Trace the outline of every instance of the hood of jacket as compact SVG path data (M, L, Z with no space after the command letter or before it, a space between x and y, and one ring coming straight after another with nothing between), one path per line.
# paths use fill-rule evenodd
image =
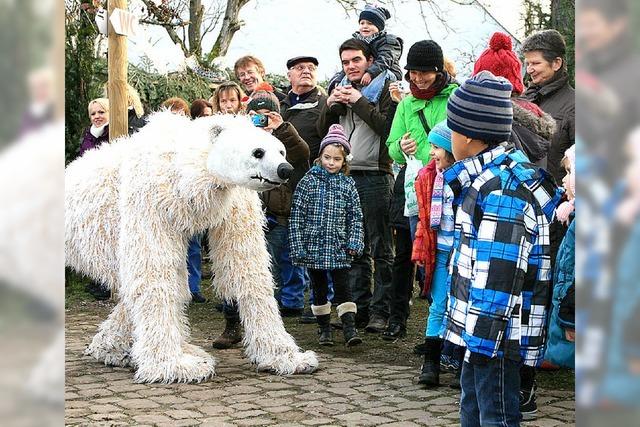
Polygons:
M531 102L524 99L512 99L513 111L513 118L515 122L547 140L550 141L556 130L556 122L551 115L542 111L539 107Z

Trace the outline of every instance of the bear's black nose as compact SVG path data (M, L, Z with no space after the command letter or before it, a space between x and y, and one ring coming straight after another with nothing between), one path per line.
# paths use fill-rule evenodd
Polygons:
M294 169L289 163L283 163L278 166L278 167L277 171L278 177L284 180L286 180L290 178Z

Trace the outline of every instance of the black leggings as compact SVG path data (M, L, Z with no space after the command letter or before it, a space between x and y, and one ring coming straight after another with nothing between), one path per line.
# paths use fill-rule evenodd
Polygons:
M319 306L327 303L328 289L327 273L330 273L333 283L334 293L333 304L339 304L352 301L352 296L348 281L348 269L324 270L308 269L312 284L314 295L314 305Z

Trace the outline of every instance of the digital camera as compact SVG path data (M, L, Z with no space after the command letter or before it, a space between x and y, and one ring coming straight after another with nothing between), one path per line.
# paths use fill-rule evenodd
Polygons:
M266 127L268 124L268 117L262 114L257 114L252 116L252 122L254 126L259 127Z

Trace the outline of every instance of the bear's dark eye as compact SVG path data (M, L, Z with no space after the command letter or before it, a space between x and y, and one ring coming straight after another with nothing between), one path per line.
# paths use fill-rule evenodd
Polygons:
M284 151L280 151L280 154L284 157L285 156L285 152Z
M264 157L265 151L262 149L260 148L253 150L252 154L255 158L260 159L263 157Z

